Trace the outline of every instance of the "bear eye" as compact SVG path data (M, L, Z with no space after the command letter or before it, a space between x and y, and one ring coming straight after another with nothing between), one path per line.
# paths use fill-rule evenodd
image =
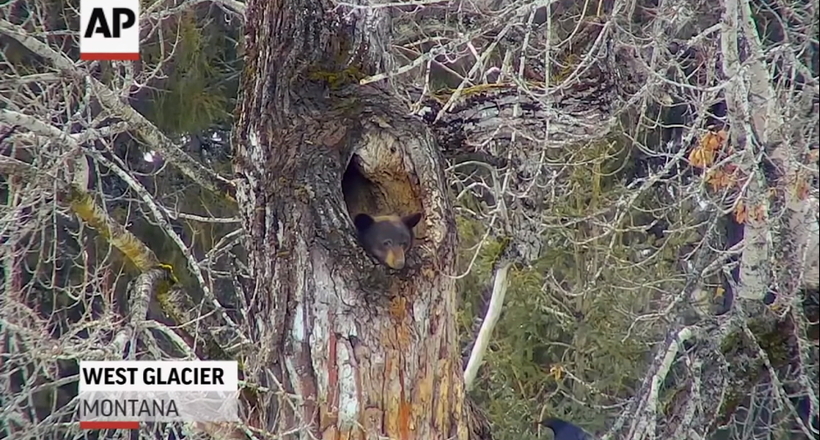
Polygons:
M388 239L384 241L383 244L384 247L391 247L392 245L392 240Z

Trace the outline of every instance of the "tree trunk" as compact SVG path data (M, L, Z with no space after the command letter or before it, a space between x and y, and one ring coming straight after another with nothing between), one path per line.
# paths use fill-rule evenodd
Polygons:
M378 87L353 85L346 79L384 67L381 33L364 30L357 11L350 13L319 0L288 1L250 1L247 14L245 78L237 113L234 142L237 197L247 233L250 272L256 283L246 288L244 310L253 317L254 340L264 341L245 363L248 372L282 398L268 398L253 423L279 434L301 429L300 438L466 439L464 396L455 322L455 223L443 180L440 153L433 137L422 122L407 116L399 104ZM404 270L393 271L375 263L358 244L349 214L367 207L374 214L423 212L423 220L416 228L417 239ZM366 181L343 192L342 180L349 163Z

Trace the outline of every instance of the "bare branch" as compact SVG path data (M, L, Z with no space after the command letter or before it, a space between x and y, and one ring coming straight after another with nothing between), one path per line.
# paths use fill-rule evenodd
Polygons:
M490 303L479 333L476 339L466 368L464 372L465 389L469 391L474 384L476 375L480 366L488 345L492 336L493 331L503 308L504 297L508 286L508 272L513 263L505 262L496 270Z
M233 184L202 165L191 157L162 133L149 121L130 106L122 102L114 92L96 79L76 67L74 63L62 54L55 51L46 44L28 35L24 29L11 23L4 19L0 19L0 32L16 40L33 52L51 62L57 69L75 79L84 82L90 86L94 94L109 111L125 120L131 129L141 136L150 147L160 152L186 175L202 187L218 194L223 194L233 197Z

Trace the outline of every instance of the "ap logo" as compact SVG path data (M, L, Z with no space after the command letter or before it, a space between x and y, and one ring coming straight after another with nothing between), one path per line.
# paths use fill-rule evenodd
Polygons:
M140 0L80 0L80 51L82 60L139 60L139 14Z

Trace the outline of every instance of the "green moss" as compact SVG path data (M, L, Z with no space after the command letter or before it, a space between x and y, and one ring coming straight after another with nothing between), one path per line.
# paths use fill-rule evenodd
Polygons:
M315 81L322 81L328 83L331 89L338 89L344 86L358 83L362 79L366 77L361 71L360 69L354 66L352 66L340 71L333 71L315 70L309 73L308 74L308 79Z
M719 413L722 419L726 414L730 414L734 413L737 408L741 403L744 397L745 396L733 390L740 389L735 386L729 386L728 389L729 390L725 396L722 404L718 411L718 415Z
M725 357L730 361L730 382L727 386L727 394L719 411L720 417L725 420L734 412L748 395L742 390L747 390L753 387L766 367L763 360L758 354L757 346L751 342L742 330L736 330L725 337L720 348ZM784 367L789 361L789 333L781 328L787 322L773 322L770 317L763 316L748 321L749 328L760 347L766 354L773 367L777 369Z
M782 323L773 323L768 321L766 317L761 317L763 318L750 320L748 324L749 328L760 347L767 355L770 361L775 368L785 365L789 360L789 355L788 351L790 346L789 334L781 328ZM742 330L737 330L727 335L721 346L722 352L728 357L733 357L744 351L748 352L749 358L757 358L756 349L748 340Z

